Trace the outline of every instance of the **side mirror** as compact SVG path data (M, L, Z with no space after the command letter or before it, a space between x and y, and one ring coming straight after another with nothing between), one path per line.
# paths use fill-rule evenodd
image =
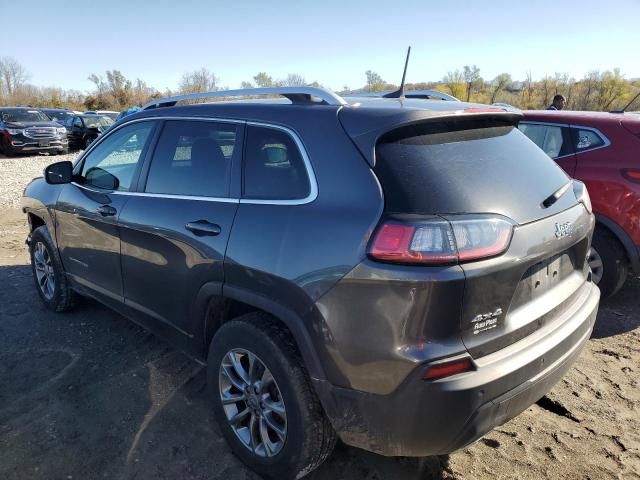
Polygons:
M70 183L72 179L72 173L73 167L72 162L68 161L61 161L47 166L44 171L44 177L46 182L50 184L63 184Z

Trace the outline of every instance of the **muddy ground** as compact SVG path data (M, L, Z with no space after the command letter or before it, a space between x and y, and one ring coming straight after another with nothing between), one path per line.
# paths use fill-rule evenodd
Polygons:
M24 244L26 225L18 209L0 209L0 479L257 479L229 451L212 418L206 401L204 372L201 366L119 315L87 299L72 314L56 314L43 310L36 293ZM544 400L466 449L447 456L422 459L386 458L341 445L311 479L405 479L600 479L617 478L640 479L640 281L633 280L615 298L602 304L593 336L577 364Z

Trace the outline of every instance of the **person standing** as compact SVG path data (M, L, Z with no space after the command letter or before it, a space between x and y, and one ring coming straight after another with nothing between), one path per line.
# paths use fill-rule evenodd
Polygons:
M564 107L566 103L566 99L563 95L557 94L556 94L553 99L552 104L546 109L549 110L562 110Z

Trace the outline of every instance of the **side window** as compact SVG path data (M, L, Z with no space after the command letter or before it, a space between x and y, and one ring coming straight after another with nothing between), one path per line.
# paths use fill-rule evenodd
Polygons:
M67 117L64 121L65 128L66 127L71 127L73 122L73 118L75 117Z
M206 121L175 120L166 122L158 141L148 174L145 191L151 193L217 197L228 197L232 161L234 154L238 155L241 149L236 147L236 140L238 136L238 125Z
M73 121L73 126L76 127L82 128L82 119L81 121L80 117L75 117L75 119Z
M588 150L600 147L605 145L604 139L594 131L572 127L571 129L574 140L575 149L577 153Z
M127 191L131 190L131 182L142 153L152 130L153 122L139 122L116 130L102 141L85 157L81 172L82 182L87 185L110 190Z
M254 126L248 126L247 133L243 179L243 197L251 199L274 200L281 200L302 199L308 196L310 192L310 183L301 153L292 137L284 131L273 128Z
M519 129L528 137L550 157L554 159L558 157L572 153L571 146L565 140L563 133L563 127L554 125L535 124L531 124L523 122L519 124Z

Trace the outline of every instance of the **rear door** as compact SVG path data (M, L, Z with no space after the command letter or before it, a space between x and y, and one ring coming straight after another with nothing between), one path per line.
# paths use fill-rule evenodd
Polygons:
M540 122L522 121L519 125L519 129L551 158L555 160L565 171L569 175L573 177L575 175L576 163L574 144L569 125L544 123Z
M117 224L117 219L128 198L124 194L130 191L137 182L143 156L152 136L156 121L144 121L124 126L107 136L76 165L73 182L64 186L56 205L56 233L58 245L65 271L77 282L111 299L122 300L122 282L120 264L120 242Z
M170 325L188 337L194 334L191 309L200 289L207 283L214 292L221 292L224 277L223 262L228 239L239 202L239 173L234 177L234 168L239 169L242 150L243 122L176 119L164 121L154 152L148 156L137 192L128 195L128 201L119 219L122 243L122 262L125 302L143 321L150 319Z

